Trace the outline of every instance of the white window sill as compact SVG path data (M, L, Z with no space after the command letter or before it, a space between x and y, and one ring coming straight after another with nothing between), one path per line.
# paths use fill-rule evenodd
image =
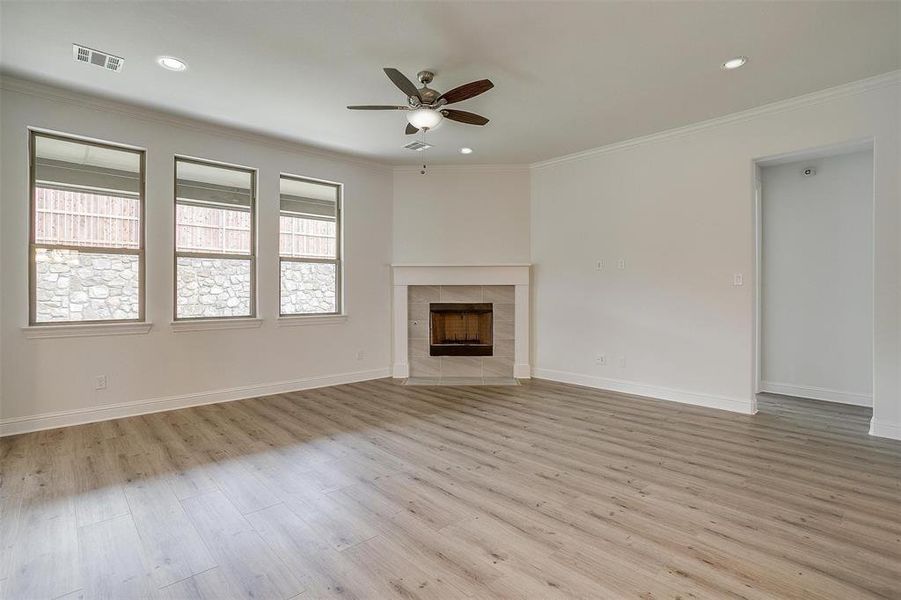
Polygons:
M346 322L347 318L347 314L335 315L330 313L325 315L309 315L283 316L279 317L277 322L279 327L307 326L314 325L321 325L338 324Z
M29 339L63 338L122 335L134 335L147 334L152 327L152 323L144 322L131 322L123 323L118 323L60 324L56 325L52 324L28 326L22 328L25 337Z
M211 319L202 319L178 321L171 322L172 331L176 333L201 331L218 330L245 329L258 328L262 325L262 318L213 318Z

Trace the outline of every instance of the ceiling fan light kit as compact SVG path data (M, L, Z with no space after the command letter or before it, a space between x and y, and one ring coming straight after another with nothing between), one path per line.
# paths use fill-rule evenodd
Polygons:
M453 109L443 108L447 105L463 101L481 94L494 87L490 80L484 79L465 84L442 94L428 87L434 77L434 73L427 71L420 71L416 76L423 87L419 88L396 68L383 68L386 75L407 97L407 105L359 105L346 107L352 110L406 110L408 123L405 130L406 135L414 134L419 131L425 132L435 128L445 119L473 125L484 126L490 120L478 114Z
M422 107L409 111L407 114L408 123L417 129L430 130L437 126L443 120L443 115L439 111L429 108Z

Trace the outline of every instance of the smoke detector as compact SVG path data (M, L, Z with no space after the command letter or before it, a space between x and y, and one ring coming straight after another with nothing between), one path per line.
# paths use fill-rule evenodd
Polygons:
M404 150L405 149L416 151L423 151L433 147L433 145L424 142L418 141L413 141L403 146Z
M73 44L73 58L75 61L94 65L111 71L118 72L122 70L124 63L124 58L76 44Z

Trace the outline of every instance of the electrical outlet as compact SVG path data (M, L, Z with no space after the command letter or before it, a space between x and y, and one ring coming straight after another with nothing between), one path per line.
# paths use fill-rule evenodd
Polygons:
M95 377L95 390L103 390L107 389L108 383L108 379L106 375L99 375Z
M597 271L601 271L603 270L605 265L603 259L601 259L596 261L596 265L595 267Z
M743 284L743 275L740 273L735 273L733 276L733 285L737 287L742 286Z
M625 259L623 258L619 258L617 262L617 267L620 271L625 269Z
M359 350L356 354L356 360L361 361L365 359L365 351L363 350Z
M607 360L605 355L601 354L596 356L595 361L596 365L601 366L606 366L607 364Z

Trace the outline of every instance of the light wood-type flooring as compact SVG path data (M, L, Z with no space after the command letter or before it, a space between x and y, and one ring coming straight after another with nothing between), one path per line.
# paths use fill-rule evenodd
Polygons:
M741 415L536 380L517 387L421 387L380 380L141 416L2 439L2 544L0 594L5 599L81 598L256 599L369 598L373 599L514 598L670 599L901 598L901 443L867 436L869 410L820 402L762 397L758 416Z

